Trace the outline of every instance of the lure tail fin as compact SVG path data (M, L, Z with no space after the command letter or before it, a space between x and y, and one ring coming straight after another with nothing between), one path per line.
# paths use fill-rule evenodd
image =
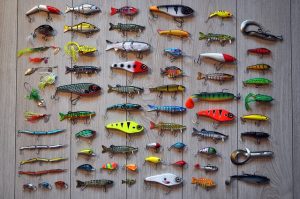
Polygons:
M193 128L192 136L197 135L198 130L195 128Z
M122 184L125 184L127 182L124 180L122 180Z
M253 94L251 93L249 93L245 98L245 106L246 110L250 110L250 108L249 103L253 101L252 96L253 98Z
M118 11L118 9L113 7L111 7L111 11L110 15L115 15Z
M64 32L66 32L70 30L70 27L66 25L64 25Z
M60 121L63 121L65 118L65 114L61 113L59 113L60 119Z
M108 85L108 93L111 93L113 91L113 87L110 85Z
M105 153L109 151L109 148L103 145L102 146L102 153Z
M194 107L194 101L192 97L190 97L186 100L185 104L186 108L191 109Z
M201 40L206 39L206 35L202 32L199 32L199 40Z
M67 66L64 68L66 69L65 74L67 74L71 72L71 68Z
M85 183L82 181L78 180L76 181L77 183L76 188L85 187Z
M150 129L154 129L156 126L156 124L154 122L150 121Z
M198 72L198 77L197 78L198 80L205 79L206 78L205 74L204 74L200 72Z
M67 13L71 11L73 9L71 7L67 5L66 8L65 13Z
M106 50L110 50L114 48L113 44L114 43L108 40L106 40L107 46L105 50L108 51Z
M147 111L149 112L154 111L158 108L154 105L148 105L149 109Z
M114 24L110 23L109 24L110 26L109 31L114 30L115 29Z

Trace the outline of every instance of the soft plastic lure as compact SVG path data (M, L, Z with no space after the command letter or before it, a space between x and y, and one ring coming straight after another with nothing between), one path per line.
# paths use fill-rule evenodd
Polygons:
M34 29L34 32L30 34L29 40L32 40L36 38L38 34L42 35L44 40L47 40L48 37L52 37L56 36L57 32L52 26L45 24L43 25L41 25Z
M228 54L220 53L203 53L201 54L200 54L198 58L197 63L201 64L201 60L202 58L206 58L214 60L218 62L220 63L217 65L216 66L216 70L220 70L222 66L226 63L234 63L236 62L236 58Z
M97 155L95 154L93 149L89 148L85 148L87 149L82 149L76 154L79 156L85 156L89 158Z
M26 191L36 191L37 189L37 188L34 184L28 183L23 185L23 190Z
M18 58L19 57L25 54L30 54L38 52L43 52L48 50L49 49L53 49L54 51L54 55L55 55L60 51L60 47L54 46L45 46L41 47L31 48L26 48L18 51L17 54Z
M273 82L272 81L266 78L262 78L261 77L257 78L253 78L243 81L243 84L244 86L249 85L255 85L256 87L260 86L269 85Z
M218 17L222 19L221 25L223 25L223 19L228 18L232 18L233 16L233 14L229 11L222 10L218 10L214 12L212 12L210 13L206 21L207 23L208 21L208 20L214 17Z
M87 36L100 31L100 29L96 26L92 24L85 22L81 22L81 23L71 26L65 25L64 28L64 32L72 31L73 32L77 32L79 33L86 34L86 36Z
M32 57L34 58L29 57L29 62L34 63L39 63L44 62L46 65L48 62L49 57Z
M127 32L136 32L138 37L139 35L139 34L145 30L145 26L143 26L135 24L125 24L119 23L115 25L111 23L109 23L110 26L109 31L116 30L120 31L121 33L122 31L123 36L126 36L127 34Z
M118 164L115 162L110 162L112 163L107 163L102 165L101 170L105 170L103 169L111 171L119 169L118 168Z
M214 102L227 101L235 99L238 100L240 99L240 95L235 95L231 93L221 91L223 92L203 92L191 95L187 100L186 99L185 105L188 109L192 109L194 107L195 103L195 102L204 101Z
M107 130L108 129L113 129L118 130L125 133L129 134L133 134L142 132L144 129L144 127L136 122L134 121L124 121L122 122L110 123L105 126Z
M188 147L187 146L187 145L181 142L177 142L175 143L168 148L169 151L173 149L182 150L183 150Z
M205 147L203 148L202 148L198 150L196 155L199 154L203 154L209 156L221 156L214 147Z
M37 162L43 163L41 162L50 162L50 163L63 161L68 159L66 158L64 158L60 157L48 159L49 158L41 158L37 157L39 158L33 158L26 160L21 161L20 164L20 165L29 164Z
M95 73L99 73L101 70L101 68L100 67L92 66L81 66L75 65L72 67L67 67L66 65L66 69L65 74L72 73L76 74L77 78L80 78L82 74L85 74L90 75Z
M160 122L156 124L154 122L150 121L150 129L155 129L156 127L159 131L159 134L162 135L163 135L163 131L170 131L176 136L178 131L182 133L186 128L186 126L180 124L174 123L170 123Z
M219 123L233 121L235 119L235 115L228 111L224 109L212 109L208 110L202 110L196 113L197 119L201 116L206 117L212 118L214 120L218 122L218 124L214 123L214 126L217 127Z
M45 89L46 86L55 84L55 83L57 79L57 74L53 73L49 73L47 72L41 76L40 81L38 85L39 89L41 90Z
M148 105L149 109L147 111L149 112L154 111L159 112L174 113L179 113L187 111L185 110L187 109L181 106L162 106L152 105Z
M69 111L69 112L65 114L63 113L59 113L60 119L60 121L62 121L66 119L67 119L71 120L74 125L78 119L82 119L86 120L87 123L89 119L90 120L92 120L90 119L96 115L96 113L95 112L87 111L74 111L76 112Z
M250 110L250 108L249 103L252 102L269 102L273 101L273 97L268 95L261 94L257 94L249 93L245 98L245 106L246 110Z
M61 133L65 131L65 129L54 129L56 130L43 131L39 131L23 130L18 130L18 134L20 135L21 134L36 135L40 136L41 135L51 135Z
M76 172L79 171L92 172L96 170L92 165L88 164L81 164L83 165L79 165L76 169Z
M44 119L44 122L48 122L49 120L50 114L44 114L38 113L27 111L24 114L25 120L31 122L35 122L41 119Z
M29 68L25 71L24 75L25 73L25 77L26 76L30 75L41 69L45 70L46 68L46 71L50 73L51 72L53 72L53 69L59 67L57 66L51 66L53 67L49 66L51 67L41 67Z
M262 71L264 72L270 70L271 70L271 66L270 65L261 63L262 64L258 64L247 66L246 68L247 72L250 70L258 71Z
M192 181L191 184L199 185L200 186L207 190L211 189L216 187L216 186L215 182L211 179L207 178L198 178L192 177Z
M67 145L58 144L56 145L36 145L26 146L20 147L19 151L20 149L20 151L27 150L39 150L37 151L44 149L56 149L66 147Z
M67 169L52 169L48 170L34 171L18 171L18 174L21 175L37 176L40 176L48 174L55 174L62 173L67 171Z
M176 66L167 66L169 67L165 67L163 70L161 67L160 71L161 70L160 74L164 76L166 76L172 79L175 79L179 77L183 77L184 75L184 74L183 70L179 68Z
M52 185L49 183L45 181L40 183L39 182L38 187L42 189L46 189L51 190L52 189Z
M130 171L137 171L138 169L137 165L135 164L126 164L125 166L124 164L124 168L125 168Z
M129 97L133 97L136 94L141 94L144 90L144 89L139 87L133 86L123 86L118 84L114 87L110 85L108 85L108 93L115 92L123 94L128 94Z
M113 154L118 153L126 154L126 155L131 153L132 155L133 153L138 151L138 148L137 147L127 146L119 146L111 145L108 147L107 147L103 145L102 146L102 153L108 153L106 152L110 153L110 157L114 156L113 155Z
M263 139L267 139L271 136L268 133L255 131L248 131L250 132L245 132L241 133L241 138L243 141L244 137L251 137L256 139L257 144L260 144L260 140Z
M241 175L236 175L230 176L230 179L225 181L225 184L229 186L234 179L236 180L243 181L247 183L258 185L265 185L270 183L270 179L268 177L254 174L250 174L244 173Z
M51 21L52 19L50 15L50 14L54 14L61 15L62 13L59 9L52 6L44 5L37 5L35 6L25 13L25 15L29 18L29 22L30 22L34 19L30 16L34 14L42 11L47 13L48 15L47 21Z
M113 181L112 180L102 179L98 179L100 180L95 180L83 181L85 182L77 180L76 182L77 182L76 188L81 188L79 189L83 190L87 187L93 187L97 188L97 187L99 188L100 187L104 189L104 193L105 191L106 193L108 185L109 186L112 186L113 185Z
M59 189L68 189L68 184L63 181L57 181L54 183L56 188Z
M125 16L129 16L131 17L137 14L139 10L137 8L130 6L125 6L118 9L118 8L111 7L111 10L110 15L114 15L118 13L121 15Z
M75 134L75 138L78 139L82 138L91 140L95 138L96 134L96 131L89 129L85 129L81 131L79 131L79 132Z
M157 153L161 150L162 147L161 144L154 142L155 143L150 143L146 144L146 148L147 150L152 149Z
M213 131L209 131L205 129L198 130L195 128L193 128L192 136L199 136L199 138L210 138L214 140L216 144L217 142L217 141L221 140L223 142L228 139L229 136L227 135L225 135L219 132Z
M129 61L125 62L114 63L111 65L111 69L119 69L127 71L135 74L138 73L145 73L149 71L149 70L148 66L139 61Z
M102 12L101 11L100 8L94 5L86 3L82 4L78 6L74 7L67 6L65 12L65 13L72 12L81 14L86 15L92 15L98 13Z
M70 56L74 62L77 62L78 60L78 54L84 55L88 55L90 56L94 55L94 53L98 50L94 47L85 45L80 45L76 42L74 42L70 41L72 42L67 42L65 46L64 45L64 50L66 54Z
M198 72L198 76L197 79L200 80L205 79L204 84L206 84L207 80L219 81L220 83L221 84L226 81L230 81L234 79L234 76L230 74L224 73L216 73L204 74L200 72Z
M253 49L249 49L247 50L247 54L254 54L258 55L262 57L265 55L269 55L271 54L271 50L270 50L266 48L255 48Z
M197 163L197 164L194 165L195 168L198 169L204 170L206 172L214 172L218 171L218 167L214 165L209 164L205 165L201 165Z
M210 43L215 41L219 42L222 46L225 46L226 43L230 43L230 44L236 39L233 36L222 34L208 33L206 34L202 32L199 32L199 40L206 40L207 47L208 46L210 46Z
M270 118L264 115L258 114L251 114L247 115L244 115L240 117L243 123L244 122L247 120L262 121L268 121L269 119Z
M181 38L186 38L190 37L190 33L186 31L178 29L163 30L159 29L157 31L160 35L173 36Z

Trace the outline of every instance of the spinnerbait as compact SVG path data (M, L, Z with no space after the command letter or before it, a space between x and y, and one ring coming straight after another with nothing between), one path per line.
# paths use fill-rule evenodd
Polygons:
M262 64L258 64L247 66L246 69L247 73L249 70L260 71L264 72L270 70L271 70L271 66L270 65L261 63Z
M162 136L164 131L171 131L176 137L178 131L182 133L186 128L186 126L179 124L174 123L170 123L160 122L156 124L154 122L150 121L150 129L155 129L156 127L159 131L159 135L161 135Z
M35 150L50 149L56 149L66 147L67 145L58 144L56 145L36 145L26 146L20 147L19 151L20 149L20 151L27 150Z
M181 151L182 150L186 149L187 147L187 145L181 142L177 142L175 143L168 148L169 151L173 149L173 148Z
M24 75L27 76L32 74L41 69L45 70L45 68L47 72L52 72L54 68L56 68L59 66L51 66L53 67L49 66L51 67L41 67L29 68L25 71Z
M169 85L164 85L156 87L149 88L150 92L159 92L160 94L159 93L159 98L162 98L162 93L173 93L175 94L171 97L175 99L176 99L176 96L177 92L183 92L185 91L185 87L183 85L171 84L167 84Z
M55 84L55 83L57 79L57 74L53 73L46 72L44 73L43 73L40 79L40 81L38 85L39 89L42 90L46 88L44 87L51 85Z
M108 85L108 93L115 92L123 94L128 94L129 97L133 97L135 94L139 94L143 93L144 89L139 87L133 86L122 86L118 84L114 87L110 85Z
M48 174L55 174L62 173L67 171L67 169L52 169L48 170L34 171L18 171L18 174L21 175L37 176L40 176Z
M195 128L193 128L192 136L199 136L199 138L210 138L214 140L216 144L217 142L217 141L221 140L223 142L228 139L228 135L225 135L219 132L213 131L209 131L205 129L201 129L200 131Z
M242 22L240 28L241 32L246 35L255 37L266 40L273 41L281 41L283 40L283 36L282 35L278 36L271 34L270 31L264 29L264 27L260 24L255 21L251 20L246 20ZM255 26L259 29L255 30L248 30L249 25L250 26Z
M23 186L23 190L26 191L36 191L37 189L37 188L34 184L28 183L29 184L24 184Z
M156 31L161 35L172 36L178 37L183 39L184 38L188 38L190 37L190 33L186 31L178 29L163 30L159 29Z
M210 43L216 41L217 41L223 46L225 46L226 43L230 43L230 44L236 39L232 36L223 34L209 33L206 34L202 32L199 32L199 40L206 40L207 47L208 46L210 46Z
M52 188L51 184L47 182L42 182L38 184L38 186L39 188L51 190Z
M109 31L116 30L120 31L121 33L122 31L122 35L125 36L127 35L127 32L133 32L137 33L137 36L139 36L139 34L145 30L145 26L143 26L135 24L125 24L119 23L115 25L111 23L109 23L110 26Z
M31 122L35 122L42 119L45 121L43 122L48 122L49 120L50 114L44 114L38 113L27 111L24 114L25 120Z
M91 4L86 3L75 7L71 7L67 6L65 12L66 13L70 12L74 12L75 14L80 13L78 14L88 15L92 15L98 13L102 12L101 11L100 8L96 6Z
M43 163L41 162L50 162L50 163L63 161L68 159L66 158L64 158L60 157L48 159L49 158L41 158L37 157L39 158L33 158L26 160L20 161L20 165L29 164L37 162Z
M118 8L111 7L111 10L110 15L114 15L118 13L122 16L128 16L131 20L133 16L137 14L139 10L137 8L130 6L125 6L118 9Z
M241 175L234 175L230 176L230 179L225 181L226 186L227 185L230 185L232 180L236 179L237 180L245 182L250 184L261 185L269 184L270 183L270 179L268 177L254 174L250 174L244 173Z
M78 140L82 138L90 140L88 141L91 142L91 140L95 138L96 134L96 131L89 129L85 129L81 131L79 131L79 132L75 134L75 138Z
M162 76L166 76L172 79L176 79L176 78L185 76L183 70L179 68L176 66L167 66L169 67L165 67L163 70L161 67L160 72L160 73Z
M71 67L66 66L66 69L65 74L72 73L76 74L76 77L79 78L80 78L82 74L85 74L90 75L96 73L98 74L101 70L101 68L100 67L92 66L83 66L73 65L75 66Z
M76 182L77 182L76 188L81 188L79 189L83 190L87 187L93 187L98 188L96 187L100 188L99 187L104 189L104 193L105 191L106 193L108 185L109 186L112 186L113 185L113 181L111 180L103 179L101 179L97 180L81 181L77 180Z
M75 124L76 123L78 119L82 119L87 121L85 122L88 123L96 114L95 112L87 111L76 111L74 112L70 111L65 114L63 113L59 113L60 119L60 121L62 121L66 119L67 119L71 120L72 124Z
M51 135L61 133L65 131L65 129L54 129L56 130L43 131L39 131L23 130L18 130L18 132L16 132L20 135L21 134L36 135L40 136L41 135Z
M152 149L157 153L161 150L162 147L161 144L157 143L148 143L147 145L146 143L146 148L147 150Z
M241 133L241 139L244 140L244 137L251 137L255 139L256 139L257 144L260 144L260 140L263 139L267 139L271 136L267 133L263 132L252 131L248 131L250 132L245 132Z
M234 79L234 76L230 74L224 73L216 73L204 74L200 72L198 72L198 76L197 79L200 80L205 79L204 84L206 84L207 80L219 81L220 83L221 84L226 81L230 81Z
M211 147L204 147L206 148L199 149L195 155L196 156L198 154L203 154L209 156L207 157L217 156L221 156L221 154L219 154L215 148Z
M107 147L103 145L102 146L102 153L108 153L106 152L110 153L110 157L112 157L115 153L119 153L126 154L126 155L131 153L132 155L133 153L138 151L138 148L130 146L119 146L111 145L108 147Z
M206 58L214 60L218 62L220 63L214 66L216 66L216 70L220 70L226 62L227 63L236 63L236 58L228 54L220 53L203 53L199 55L197 62L199 64L201 64L201 60L202 58Z
M150 112L155 111L158 113L158 112L173 113L179 113L186 112L186 108L185 108L181 106L164 106L152 105L148 105L149 109L146 111Z
M206 172L214 172L218 171L218 167L214 165L209 164L205 165L201 165L197 163L197 164L194 165L195 168L198 169L204 170Z
M41 11L46 12L48 15L47 21L51 21L52 20L52 16L51 18L50 14L54 14L61 15L62 13L59 9L52 6L44 5L37 5L35 6L25 13L25 15L29 18L29 22L30 22L34 19L30 16Z
M27 48L20 50L17 52L17 56L19 57L25 54L30 54L38 52L43 52L48 50L49 49L53 49L54 51L54 55L55 55L60 51L60 47L54 46L43 46L43 47Z
M92 34L100 31L100 29L94 25L86 22L81 22L81 23L71 26L65 25L64 28L64 33L69 31L81 33L86 35L87 37Z
M90 46L84 45L80 45L76 42L70 41L69 43L68 41L64 47L64 50L66 54L70 56L74 62L77 62L78 60L78 55L95 56L97 51L97 48Z
M197 187L197 185L202 187L207 190L211 189L216 187L216 186L215 182L211 179L207 178L198 178L192 177L192 179L191 184L195 184Z
M118 130L127 134L132 134L141 133L144 129L144 127L136 122L134 121L122 121L124 122L120 122L110 123L106 125L105 126L106 129L111 129Z
M232 18L233 16L233 14L229 11L222 10L218 10L214 12L212 12L210 13L206 21L207 23L208 21L208 20L214 17L218 17L221 18L222 22L221 21L221 25L223 25L223 20L226 18Z
M36 38L37 36L37 34L41 34L43 37L41 37L45 40L47 40L48 37L52 37L56 36L57 32L52 26L44 24L45 25L40 25L39 27L35 28L33 34L32 32L29 38L29 40L32 40Z
M271 54L271 50L270 50L266 48L257 48L253 49L248 49L247 51L247 55L251 54L255 54L260 56L261 58L265 55L269 55Z
M273 97L268 95L261 94L257 94L249 93L245 98L245 106L246 110L250 110L251 109L249 105L250 102L262 102L264 103L273 101Z
M145 73L149 71L149 67L141 62L139 61L129 61L125 62L114 63L111 65L111 69L117 69L124 70L130 72L134 74L141 73Z
M250 85L255 85L256 87L261 86L269 85L273 82L272 81L266 78L263 78L259 77L257 78L253 78L243 81L243 85L245 86Z

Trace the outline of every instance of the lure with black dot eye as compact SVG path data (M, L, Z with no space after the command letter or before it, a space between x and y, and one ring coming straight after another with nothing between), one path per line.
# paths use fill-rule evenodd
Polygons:
M137 61L128 61L126 62L114 63L111 65L111 69L120 69L125 70L132 73L143 73L148 72L149 69L148 66L147 66L141 62Z
M122 122L119 122L107 124L105 127L108 129L115 129L123 132L129 134L133 134L142 132L144 129L144 127L136 122L132 121L126 121Z

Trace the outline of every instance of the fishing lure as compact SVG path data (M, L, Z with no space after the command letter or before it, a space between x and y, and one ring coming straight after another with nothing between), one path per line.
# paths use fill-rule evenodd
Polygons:
M210 43L216 41L218 41L223 47L227 43L231 44L235 39L233 36L222 34L208 33L206 34L202 32L199 32L199 40L206 40L207 47L208 46L210 46Z
M135 74L138 73L145 73L149 71L149 70L148 66L147 66L141 62L137 61L128 61L126 62L114 63L111 65L111 69L119 69L127 71Z
M177 161L171 164L172 165L178 166L184 168L182 167L187 167L188 166L187 162L183 160L178 160L180 161Z
M158 113L158 112L173 113L181 113L186 111L186 108L185 108L181 106L162 106L152 105L148 105L149 109L147 110L148 112L155 111Z
M50 162L50 163L63 161L68 159L66 158L64 158L60 157L48 159L49 158L41 158L37 157L39 158L33 158L26 160L20 161L20 165L29 164L37 162L43 163L41 162Z
M208 20L214 17L218 17L222 19L221 25L223 25L223 20L226 18L232 18L233 16L233 14L229 11L221 10L217 10L219 11L212 12L210 13L206 21L207 23L208 21Z
M253 49L248 49L247 51L247 55L252 54L256 54L260 56L261 58L265 55L269 55L271 54L271 50L270 50L266 48L257 48Z
M187 57L194 58L191 56L187 55L184 53L183 52L181 49L177 48L165 48L164 50L164 54L167 55L169 55L170 59L170 60L172 63L175 59L183 57Z
M201 59L204 58L211 59L216 61L220 63L217 65L216 66L216 70L220 70L226 62L227 63L236 63L236 58L228 54L220 53L203 53L198 56L197 64L201 64Z
M26 191L36 191L37 189L37 188L34 184L28 183L29 184L24 184L23 186L23 190Z
M64 119L68 119L72 121L73 124L75 124L78 119L85 119L87 123L89 119L90 120L92 120L90 119L96 115L96 113L95 112L87 111L76 111L74 112L70 111L65 114L63 113L59 113L60 119L60 121L63 121Z
M245 98L245 106L246 110L250 110L250 108L249 103L252 102L264 102L264 103L273 101L274 100L272 96L261 94L257 94L249 93Z
M268 121L269 119L270 118L264 115L258 114L250 114L248 115L244 115L241 117L240 117L242 121L242 122L246 122L246 120L250 120L261 121Z
M235 119L235 115L232 113L224 109L211 109L209 110L202 110L196 113L197 118L201 116L206 117L207 117L211 118L219 123L216 124L215 122L214 125L215 129L220 123L225 122L229 122L234 120Z
M191 95L187 100L186 99L185 105L188 109L192 109L194 107L195 103L195 102L204 101L214 102L227 101L235 99L238 100L240 99L240 95L235 95L231 93L221 91L223 92L203 92Z
M136 94L141 94L144 90L144 89L139 87L133 86L122 86L118 84L114 87L110 85L108 85L108 93L115 92L123 94L128 94L129 97L133 97Z
M110 26L109 31L116 30L120 31L121 33L122 31L122 35L125 36L127 35L127 32L136 32L138 37L139 35L139 33L143 32L145 30L145 26L143 26L135 24L125 24L119 23L115 25L111 23L109 23Z
M96 134L96 131L89 129L85 129L75 134L75 137L77 140L81 138L87 139L91 140L95 138Z
M86 3L82 4L78 6L74 7L67 6L65 11L66 12L64 13L73 12L85 15L92 15L98 13L102 12L100 11L102 10L98 7L94 5Z
M86 149L83 149L78 152L77 155L80 156L85 156L89 158L97 155L95 154L93 149L89 148Z
M135 164L128 164L124 165L124 169L125 168L128 170L133 171L137 171L138 169L137 165Z
M159 29L157 31L160 35L173 36L181 38L186 38L190 37L190 33L186 31L178 29L163 30Z
M271 136L269 134L264 132L251 131L249 132L245 132L241 133L241 135L242 141L244 137L251 137L256 139L257 144L260 144L260 140L263 139L267 139Z
M150 92L159 92L160 94L159 93L159 98L163 97L162 96L163 91L164 92L168 92L168 93L172 92L175 94L172 96L175 100L177 92L183 92L185 91L185 87L183 85L171 84L167 84L169 85L164 85L156 87L149 88Z
M34 171L18 171L18 174L21 175L37 176L39 176L49 174L53 174L62 173L67 171L67 169L50 169L50 170Z
M199 185L200 186L207 190L211 189L216 187L216 186L215 182L211 179L207 178L198 178L192 177L192 181L191 184Z
M149 156L144 159L146 163L147 162L148 162L156 164L163 163L163 160L162 162L161 158L154 156Z
M160 122L156 124L154 122L150 121L150 129L155 129L156 127L159 131L159 135L163 136L163 131L170 131L175 135L173 136L177 136L177 133L178 131L182 133L186 128L186 126L179 124L174 123L170 123Z
M257 22L252 20L246 20L242 22L240 28L241 31L244 35L251 36L262 39L272 41L281 41L283 40L283 36L282 35L278 36L271 34L270 31L266 30L265 30L263 26ZM249 25L250 26L256 26L257 28L257 30L248 30Z
M80 78L82 74L86 74L90 75L96 73L98 74L101 70L101 68L100 67L92 66L83 66L73 65L75 66L71 67L66 66L66 69L65 74L72 73L76 74L77 78Z
M19 57L25 54L30 54L38 52L43 52L48 50L49 49L53 49L54 51L54 55L55 55L60 51L60 47L54 46L42 46L44 47L29 48L25 48L21 50L20 49L17 53L18 58Z
M53 73L49 73L47 72L41 76L40 81L38 85L39 89L41 90L45 88L46 86L55 84L55 83L57 79L57 74Z
M63 181L57 181L54 183L56 188L59 189L68 189L68 184Z
M104 169L106 170L113 171L118 169L118 164L115 162L111 162L113 163L107 163L102 165L101 170L105 170Z
M154 149L155 152L158 153L162 147L161 144L157 143L148 143L147 145L146 143L146 147L147 151L149 149Z
M48 62L49 57L35 57L33 58L29 57L29 62L34 63L39 63L44 62L46 65Z
M173 17L174 21L178 23L178 27L182 27L184 22L184 19L182 18L188 17L193 15L194 11L192 8L188 7L189 6L174 4L176 5L166 5L150 6L149 10L153 18L158 18L158 16L153 14L156 13L163 13Z
M174 174L170 173L164 173L162 174L146 177L144 180L145 183L155 183L160 184L169 188L174 187L172 186L177 186L183 183L183 179L180 177ZM170 188L168 193L172 190Z
M81 190L83 190L87 187L103 187L105 193L106 191L108 186L112 186L113 185L113 181L111 180L104 179L101 179L97 180L93 180L85 181L85 182L77 180L76 182L77 182L76 188L81 188Z
M178 150L183 150L188 147L187 146L187 145L181 142L177 142L175 143L168 148L169 151L174 148Z
M96 170L92 165L88 164L81 164L83 165L79 165L76 169L76 173L79 169L79 171L92 172Z
M48 122L49 120L50 114L44 114L38 113L27 111L24 114L25 120L31 122L35 122L41 119L44 119L44 122Z
M253 78L243 81L243 84L244 86L249 85L255 85L256 87L260 86L269 85L273 82L272 81L266 78L263 78L259 77L257 78Z
M71 26L65 25L64 28L64 32L68 32L69 31L81 33L86 35L87 37L92 34L100 31L100 29L96 26L92 24L85 22L81 22L81 23Z
M271 66L270 65L261 63L262 64L257 64L248 66L246 67L247 73L249 70L262 71L267 71L271 69Z
M122 180L121 183L124 184L129 184L127 185L131 186L136 183L136 180L134 179L125 179L127 180Z
M184 75L183 70L175 66L167 66L169 67L165 67L163 70L161 67L160 72L161 70L160 74L164 76L166 76L172 79L175 79L179 77L183 77Z
M198 150L196 155L198 154L202 154L206 155L210 157L215 156L221 156L217 151L215 148L211 147L206 147Z
M50 97L53 99L58 99L57 94L60 92L71 93L77 95L79 95L75 98L70 98L72 105L75 105L80 98L80 97L85 96L83 97L95 96L99 95L101 92L101 87L95 84L91 83L79 83L75 84L71 84L59 86L57 87L55 92L53 96Z
M120 50L123 51L122 56L124 57L126 52L137 52L137 53L136 57L140 59L144 58L142 53L150 50L151 46L150 44L144 42L134 41L130 41L116 42L114 43L108 40L106 40L107 46L105 50L107 51L113 49L116 51Z
M110 153L110 157L112 157L114 153L121 153L126 154L130 153L133 154L133 153L138 151L138 148L130 146L119 146L111 145L108 147L107 147L103 145L102 146L102 153L110 152L108 153Z
M70 56L74 62L77 62L78 60L78 54L90 56L94 56L97 49L95 47L84 45L80 45L76 42L70 41L69 43L68 41L64 47L64 50L66 54Z
M134 121L124 121L122 122L110 123L105 126L107 130L108 129L113 129L118 130L125 133L129 134L133 134L142 132L144 129L144 127L136 122Z
M33 33L31 33L30 37L28 39L32 41L34 39L38 36L36 35L39 34L43 36L42 38L45 40L47 40L48 37L52 37L56 36L57 32L52 26L44 24L45 25L41 25L36 28L35 28Z
M270 183L270 179L268 177L260 175L252 174L248 174L244 173L241 175L234 175L230 176L230 179L225 181L226 186L227 185L230 185L232 180L236 179L237 180L252 184L261 185L269 184Z
M56 149L66 147L67 145L58 144L56 145L36 145L26 146L20 147L19 151L20 149L20 151L27 150L35 150L37 149L38 151L42 149Z
M118 9L118 8L111 7L111 10L110 15L114 15L118 13L122 16L129 16L131 18L139 12L140 11L136 8L131 6L125 6Z
M52 135L64 132L66 130L64 129L54 129L56 130L42 131L38 131L22 130L18 130L17 134L18 132L19 136L22 132L22 134L35 135L39 135L37 136L44 135Z
M51 18L50 14L54 14L61 15L62 13L59 9L52 6L44 5L37 5L35 6L25 13L25 15L29 18L29 22L30 22L34 19L30 16L41 11L46 12L48 15L47 21L51 21L52 20L52 16Z
M27 76L32 74L41 69L47 69L47 72L52 72L54 68L56 68L59 66L54 66L50 67L41 67L29 68L25 71L24 75Z
M210 131L203 129L200 130L200 131L195 128L193 128L192 136L198 136L202 138L210 138L214 140L216 144L217 142L217 141L221 140L223 142L228 139L228 135L225 135L221 133L214 131Z
M117 104L110 106L106 108L106 111L113 110L117 110L132 111L141 110L142 108L142 106L138 104L126 103L122 103L124 104Z
M47 182L42 182L38 184L38 186L39 188L51 190L52 188L51 184Z
M197 169L201 169L205 171L206 172L214 172L218 171L218 167L214 165L209 164L207 165L201 165L197 163L198 164L196 164L193 166Z
M198 76L197 79L200 80L205 79L204 84L206 84L207 80L219 81L220 83L221 84L226 81L230 81L234 79L234 76L230 74L224 73L216 73L204 74L200 72L198 72Z

